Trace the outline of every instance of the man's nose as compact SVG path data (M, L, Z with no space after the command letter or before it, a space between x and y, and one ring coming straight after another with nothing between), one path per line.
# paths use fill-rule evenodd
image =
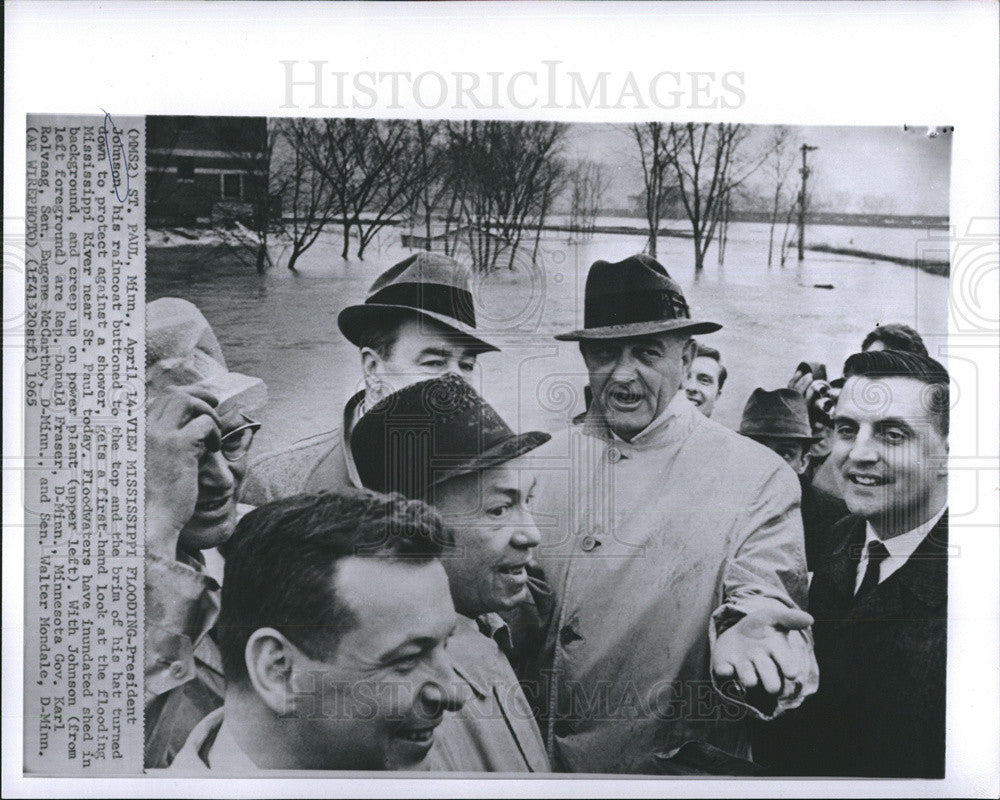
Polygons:
M536 547L540 544L541 539L540 534L533 520L528 513L529 518L516 528L511 537L511 545L518 549L524 549Z
M429 719L440 715L446 711L458 711L464 706L465 698L461 690L462 680L453 668L447 656L442 654L437 663L434 678L423 683L419 691L419 698L422 710Z
M235 486L236 481L230 464L220 452L206 452L203 456L199 468L199 484L218 489L226 490Z
M852 461L864 463L877 461L880 456L871 432L863 429L858 431L857 435L851 445L849 456Z
M441 715L446 711L458 711L463 707L465 701L455 682L451 682L442 684L434 682L427 682L421 687L420 694L421 706L427 718L433 718Z
M633 379L636 373L634 360L631 353L623 352L617 359L612 372L611 377L614 382L621 383L627 383Z

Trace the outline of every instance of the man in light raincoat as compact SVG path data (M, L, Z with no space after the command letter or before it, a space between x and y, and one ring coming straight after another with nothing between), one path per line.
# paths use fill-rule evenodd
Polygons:
M797 705L817 688L818 676L805 604L808 589L796 474L774 452L705 418L680 390L691 355L691 335L718 331L720 324L693 320L682 292L660 264L644 255L613 264L599 260L590 268L585 294L584 328L556 337L578 342L588 371L592 401L586 413L537 452L540 479L534 509L543 540L537 555L557 600L543 651L539 654L536 702L554 770L573 772L663 774L755 774L746 734L750 715L767 719Z

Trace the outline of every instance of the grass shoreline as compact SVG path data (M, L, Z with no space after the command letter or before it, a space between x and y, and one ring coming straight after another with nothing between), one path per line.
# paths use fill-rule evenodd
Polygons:
M834 247L824 244L806 245L805 249L816 252L850 256L888 262L920 269L931 274L946 277L950 277L950 262L945 260L923 259L912 259L851 248Z
M848 247L836 247L823 243L805 245L805 249L814 252L847 256L887 262L919 269L931 274L944 277L950 277L950 262L946 260L909 258ZM170 249L179 246L197 247L204 246L208 247L217 246L219 242L202 239L196 234L189 232L197 229L177 227L147 228L147 234L172 234L186 241L169 243L147 240L146 249ZM597 225L588 231L593 234L642 236L647 234L646 228L616 225ZM668 238L693 239L692 234L687 231L669 228L659 230L659 236ZM546 231L572 233L578 231L571 226L554 224L546 224L541 229ZM202 231L207 234L212 230L208 228Z

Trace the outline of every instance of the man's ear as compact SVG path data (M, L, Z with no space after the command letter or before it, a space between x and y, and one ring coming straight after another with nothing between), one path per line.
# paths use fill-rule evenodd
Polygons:
M697 346L694 338L688 338L684 345L682 353L682 363L687 367L689 367L693 361Z
M383 359L373 348L365 347L360 351L367 398L369 403L374 404L384 395L388 393L387 387L380 375Z
M369 347L363 347L360 351L363 373L366 379L370 376L375 375L381 365L382 360L376 351Z
M938 470L937 473L939 478L948 478L948 463L946 458L943 464ZM945 439L945 448L946 454L950 455L950 448L949 443L947 439Z
M292 674L297 651L284 635L272 628L262 628L255 631L248 639L245 650L245 661L250 681L256 694L277 716L287 716L295 711L295 693L292 686Z
M803 446L803 451L802 462L803 466L801 472L798 474L804 474L808 471L813 455L810 450L810 447L806 445L807 446Z

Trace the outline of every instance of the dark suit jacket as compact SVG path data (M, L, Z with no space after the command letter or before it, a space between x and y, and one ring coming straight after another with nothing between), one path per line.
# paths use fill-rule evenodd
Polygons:
M865 522L854 515L835 525L841 543L815 571L810 590L809 612L814 616L815 651L820 671L820 690L767 735L766 747L762 748L774 774L829 776L904 777L940 778L944 776L947 613L947 550L948 518L947 511L907 562L860 602L854 597L858 555L865 542Z

